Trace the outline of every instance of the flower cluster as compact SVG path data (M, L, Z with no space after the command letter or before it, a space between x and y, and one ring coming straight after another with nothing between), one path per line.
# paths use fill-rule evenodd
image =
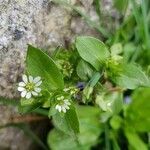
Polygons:
M21 91L21 97L26 97L24 98L29 99L33 96L31 95L35 96L39 96L37 95L41 92L41 88L38 87L41 85L42 81L41 82L41 77L38 77L40 76L34 78L31 76L27 77L26 75L23 75L22 78L23 81L19 83L18 90L20 93Z
M70 92L68 93L72 96L76 96L74 95L80 90L75 87L67 87L69 88L63 88L65 89L62 91L66 92Z
M57 106L56 104L55 109L59 111L59 112L63 112L66 113L66 111L70 109L69 107L71 104L67 98L66 100L64 96L61 96L56 98L57 102Z
M62 70L63 75L67 77L70 77L73 72L73 68L72 64L69 63L71 62L64 60L58 60L57 63L58 67Z

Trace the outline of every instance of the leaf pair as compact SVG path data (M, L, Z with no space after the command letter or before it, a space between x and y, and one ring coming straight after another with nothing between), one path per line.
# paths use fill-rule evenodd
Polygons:
M42 83L41 87L42 89L42 94L45 91L53 92L57 90L61 91L64 87L64 83L63 76L60 71L57 67L55 63L52 59L52 58L39 49L29 45L28 48L27 56L26 61L27 73L30 75L35 76L39 76L41 77L43 82ZM77 116L75 110L74 108L73 110L73 106L70 107L72 107L65 115L64 113L64 117L60 117L60 115L58 112L56 118L56 114L53 114L53 118L57 123L57 127L58 125L59 129L65 132L67 130L62 130L64 129L60 127L63 126L59 123L62 121L63 125L66 128L71 130L75 133L78 133L79 131L79 126ZM38 108L43 106L45 100L46 103L46 98L49 99L51 99L49 97L45 97L45 95L42 95L42 96L28 100L21 100L22 107L20 107L20 110L24 113L30 112L33 111ZM52 105L54 105L53 102L54 101L51 101ZM72 119L74 120L72 123ZM67 123L64 122L68 121L67 122Z
M143 72L141 68L134 64L124 64L123 62L121 63L116 62L116 60L112 60L110 53L108 49L105 45L105 44L98 40L98 39L86 36L81 36L83 37L78 37L76 41L76 46L78 51L80 55L83 59L94 67L97 71L106 70L107 73L111 75L109 77L110 79L109 80L113 81L115 84L123 88L132 89L134 89L141 86L146 87L150 87L150 81L147 75ZM111 53L112 52L116 54L116 51L118 55L118 50L120 54L120 48L118 49L111 49ZM80 75L85 73L83 72L81 72L78 66L77 71L80 76L82 76ZM82 63L82 67L83 65L86 67L88 65L86 65ZM87 74L91 73L89 71L91 70L86 70L88 71ZM109 66L105 65L108 64L109 64ZM114 47L117 48L117 47L118 46Z

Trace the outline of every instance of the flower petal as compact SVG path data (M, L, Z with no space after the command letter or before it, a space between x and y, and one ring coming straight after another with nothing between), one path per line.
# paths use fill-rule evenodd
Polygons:
M108 107L112 105L111 104L109 101L107 104Z
M60 105L58 108L59 113L60 112L62 111L62 107Z
M22 87L24 87L26 84L23 82L19 82L19 84L18 85Z
M34 78L33 82L36 83L40 81L41 79L41 77L37 76L39 77Z
M18 91L23 92L21 91L25 91L25 88L23 87L18 87Z
M29 92L26 94L26 98L29 99L31 98L31 92Z
M66 112L66 108L64 107L62 107L62 110L65 114Z
M26 75L24 75L23 74L22 79L26 84L28 81L28 79Z
M59 105L55 105L57 106L54 108L58 110L60 106Z
M23 91L22 93L21 91L21 97L25 97L27 93L27 91Z
M66 105L62 106L66 109L70 109L68 105Z
M37 86L41 85L42 81L40 81L36 83L35 86Z
M33 81L33 77L31 76L29 76L29 82L32 83Z
M41 90L41 88L34 88L35 92L39 93Z
M55 109L59 111L60 113L62 109L60 105L56 105Z
M71 105L71 103L66 99L65 98L64 103L67 105Z
M32 95L37 96L39 94L36 92L32 91Z

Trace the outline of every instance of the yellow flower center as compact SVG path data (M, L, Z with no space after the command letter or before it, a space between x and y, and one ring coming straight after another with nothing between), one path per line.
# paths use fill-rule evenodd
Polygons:
M35 87L34 83L27 83L25 87L27 91L33 91L34 89L34 85Z

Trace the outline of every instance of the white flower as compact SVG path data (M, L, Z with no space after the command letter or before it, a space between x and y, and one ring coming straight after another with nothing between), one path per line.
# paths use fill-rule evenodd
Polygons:
M23 82L20 82L18 85L18 91L22 92L21 93L21 97L25 97L26 99L30 99L32 95L34 96L38 96L39 92L40 94L41 88L38 87L41 85L42 81L41 82L41 77L38 77L40 76L34 78L31 76L27 77L27 75L23 75L22 78Z
M66 113L66 111L70 109L69 107L71 104L68 99L64 99L64 96L60 96L62 97L58 97L57 100L59 101L57 105L56 104L55 109L59 111L59 112L63 112Z

